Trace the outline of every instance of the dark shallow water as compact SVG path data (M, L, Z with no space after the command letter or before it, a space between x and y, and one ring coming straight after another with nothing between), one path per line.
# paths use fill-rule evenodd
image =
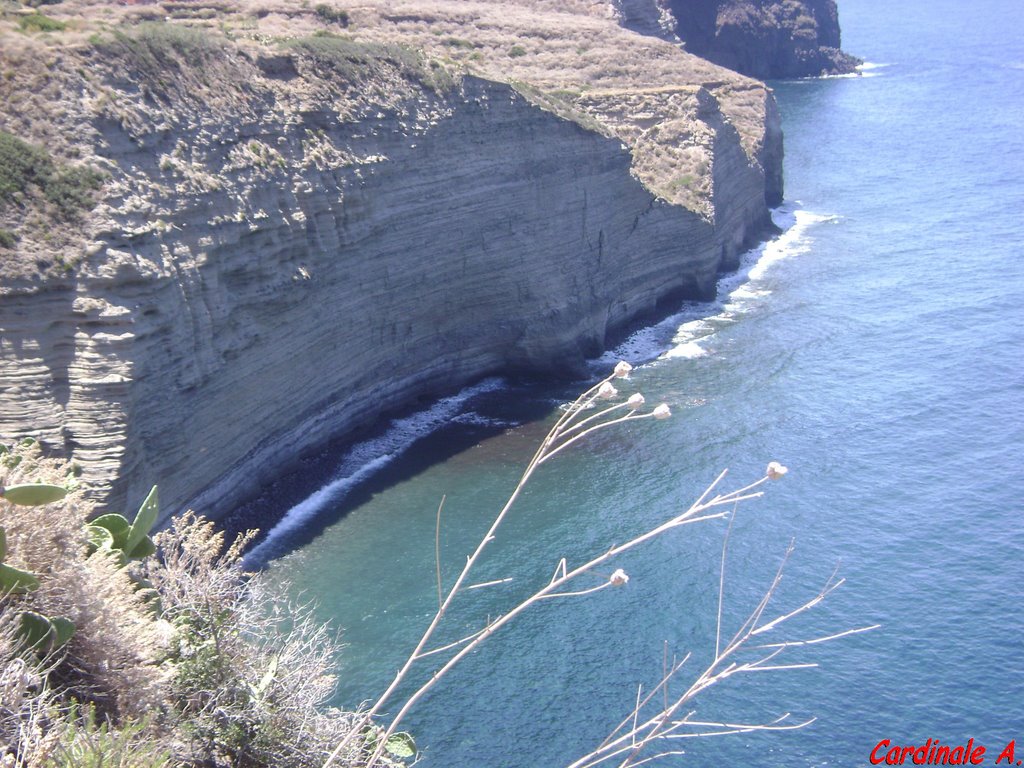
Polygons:
M763 720L784 712L819 719L798 733L740 735L689 742L679 765L861 766L881 738L905 744L975 742L989 747L987 765L1011 738L1024 738L1024 587L1022 515L1024 436L1024 10L1013 0L983 2L843 0L844 46L874 64L865 77L776 84L786 135L787 204L776 215L790 229L760 257L748 280L726 279L719 303L686 308L684 314L623 346L619 352L643 361L630 385L673 406L674 418L603 433L540 472L484 564L478 580L512 574L520 585L546 578L561 555L576 561L685 506L724 467L737 484L757 476L775 458L792 470L764 499L741 507L731 539L725 617L733 625L757 600L791 538L797 545L778 599L783 608L812 595L839 561L848 583L825 604L799 619L790 636L810 636L878 622L881 630L810 649L800 657L821 667L735 680L696 702L701 717ZM549 422L520 419L539 410L551 418L570 390L491 384L397 425L379 441L338 458L338 481L261 554L302 545L268 566L321 604L321 613L345 629L339 700L350 705L375 696L412 645L435 605L433 544L436 504L446 494L443 555L448 581L509 490ZM597 742L629 707L638 684L659 676L664 646L705 659L714 642L718 558L724 525L684 528L620 562L632 577L627 588L530 613L455 671L409 718L430 766L508 768L563 765ZM474 591L453 617L456 632L477 616L500 611L513 587ZM371 462L380 473L352 497Z

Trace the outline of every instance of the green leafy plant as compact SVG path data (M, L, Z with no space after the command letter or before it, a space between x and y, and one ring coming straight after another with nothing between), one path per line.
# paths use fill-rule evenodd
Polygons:
M74 623L65 617L55 617L51 618L32 611L25 611L19 615L19 625L16 635L25 649L33 651L41 656L45 656L64 646L72 637L76 628Z
M155 553L156 547L149 535L156 521L158 514L158 493L157 486L153 486L131 524L123 515L116 513L105 514L91 521L86 528L92 550L105 549L119 553L121 562L125 564L131 560L140 560Z
M39 582L36 575L3 563L7 553L6 532L4 528L0 527L0 591L6 594L23 594L39 588Z
M151 720L128 720L115 727L108 718L99 716L94 705L81 706L74 701L57 725L60 738L41 768L169 768L172 764L170 750L153 741L152 736L148 731Z
M75 633L75 623L64 617L47 617L33 611L20 612L18 625L15 635L23 649L35 652L41 656L46 656L65 645ZM64 499L68 492L63 486L41 483L15 485L0 489L0 496L10 503L22 506L40 506ZM41 584L33 573L2 563L7 554L6 528L0 527L0 588L3 594L24 594L37 590Z
M0 497L11 503L23 506L40 506L62 500L67 494L67 488L50 484L34 483L32 484L20 484L0 489Z
M378 752L378 747L380 747L378 760L379 764L388 768L403 768L407 765L407 761L416 757L418 750L413 736L407 732L396 732L385 738L385 729L377 726L366 726L362 734L364 739L362 747L366 753L372 755Z

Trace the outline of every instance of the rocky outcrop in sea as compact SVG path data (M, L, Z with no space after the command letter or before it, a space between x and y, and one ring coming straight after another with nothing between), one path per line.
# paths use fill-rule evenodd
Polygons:
M645 4L658 6L659 19L666 9L670 11L675 23L671 29L684 43L687 50L720 65L759 79L795 78L854 72L861 60L842 51L837 5L833 0L653 0L646 0ZM650 12L635 17L649 19L640 26L651 28Z

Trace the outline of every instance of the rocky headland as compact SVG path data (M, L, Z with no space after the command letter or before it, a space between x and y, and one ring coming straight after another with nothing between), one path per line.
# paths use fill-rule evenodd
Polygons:
M625 29L612 3L585 2L372 1L340 7L283 2L169 2L125 7L69 0L34 11L7 3L0 30L0 165L0 434L9 439L30 435L81 465L83 485L109 508L132 506L158 481L165 514L192 508L221 515L304 452L393 410L495 373L521 371L570 375L617 330L686 297L710 297L718 275L769 225L768 207L782 201L782 138L774 101L765 85L702 60L669 41ZM15 162L31 146L36 165Z
M842 51L837 6L834 0L682 0L646 0L658 5L660 11L669 10L674 23L670 28L684 43L688 51L721 65L758 79L813 77L825 74L853 73L861 60Z

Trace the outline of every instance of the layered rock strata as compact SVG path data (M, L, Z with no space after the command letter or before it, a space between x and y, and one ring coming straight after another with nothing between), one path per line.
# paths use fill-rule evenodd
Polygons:
M80 96L53 112L53 131L73 132L80 151L109 173L101 203L84 222L75 269L41 276L9 264L0 297L0 435L32 435L81 464L84 484L110 507L132 506L158 481L166 515L191 507L216 515L227 511L302 452L376 419L381 413L507 370L571 373L617 329L684 296L710 297L719 271L768 224L767 206L781 199L781 135L771 95L762 86L718 70L714 79L625 90L589 88L567 96L467 74L448 86L420 80L387 59L372 79L335 73L301 51L224 46L205 51L201 67L182 54L161 81L149 81L94 52L85 51L89 75L80 79L82 58L60 53L53 76ZM25 251L45 256L45 238L20 230ZM25 135L25 119L5 114L3 128Z

